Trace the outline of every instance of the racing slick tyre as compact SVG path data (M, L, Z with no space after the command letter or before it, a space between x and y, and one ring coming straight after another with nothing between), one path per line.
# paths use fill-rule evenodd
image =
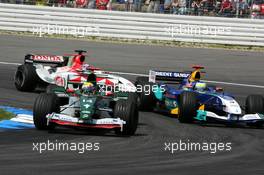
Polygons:
M69 103L69 96L68 98L66 94L66 96L61 96L60 94L62 93L55 93L58 91L60 92L62 88L63 92L64 90L64 88L56 85L54 84L49 84L46 88L46 93L49 93L47 94L52 93L57 95L55 96L58 96L60 100L59 99L60 105L61 106L65 105Z
M22 91L32 91L36 88L38 79L38 75L36 74L35 67L33 65L29 64L19 65L16 71L14 79L15 83L14 83L17 90Z
M182 123L192 123L197 113L198 102L196 97L196 93L187 91L184 91L181 95L180 93L179 102L179 121Z
M154 84L150 82L148 82L148 77L137 77L135 84L135 85L137 88L141 87L141 92L137 92L138 96L138 109L144 111L152 111L156 103L156 99L152 90L152 87ZM149 93L146 93L145 91L147 86L148 87Z
M55 124L49 123L49 125L47 124L47 120L46 115L55 112L59 113L60 109L60 99L55 95L57 94L52 94L42 93L36 98L33 109L33 119L35 127L40 130L50 130L55 128Z
M115 132L117 135L130 136L135 134L137 128L138 122L138 112L137 105L131 99L125 100L122 99L117 101L114 108L114 116L123 120L127 123L125 124L124 124L122 132L119 128L115 130Z
M58 88L60 87L54 84L49 84L46 88L46 93L54 93L54 89Z
M248 114L252 114L259 113L264 114L264 100L263 96L254 94L255 95L250 95L246 98L245 113ZM247 123L248 126L252 126L261 127L262 125L262 123L258 123L259 122L255 123Z
M149 78L147 77L137 77L136 80L136 82L149 82Z
M132 101L133 101L137 106L139 102L138 101L138 94L134 92L128 92L128 99Z
M264 114L264 98L260 95L249 95L246 99L246 103L245 110L246 114L251 114L260 113Z

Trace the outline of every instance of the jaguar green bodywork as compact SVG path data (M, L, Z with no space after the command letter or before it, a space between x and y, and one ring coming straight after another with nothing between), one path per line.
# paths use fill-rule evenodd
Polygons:
M84 120L91 119L95 112L95 105L97 98L96 96L81 96L80 99L80 119L86 119Z

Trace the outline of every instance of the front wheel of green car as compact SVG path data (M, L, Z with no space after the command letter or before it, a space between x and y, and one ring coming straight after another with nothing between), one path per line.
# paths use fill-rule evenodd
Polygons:
M52 94L42 93L36 98L33 109L33 119L35 127L39 130L48 130L53 129L55 128L55 124L49 123L49 125L47 124L47 120L46 115L55 112L57 112L57 114L60 110L60 105L59 98L55 95L57 94Z
M116 134L126 136L130 136L135 134L137 128L138 122L138 111L136 103L131 100L127 99L129 100L118 100L115 105L114 112L114 114L115 118L119 118L125 121L127 123L123 125L123 129L121 132L120 128L119 128L115 130Z

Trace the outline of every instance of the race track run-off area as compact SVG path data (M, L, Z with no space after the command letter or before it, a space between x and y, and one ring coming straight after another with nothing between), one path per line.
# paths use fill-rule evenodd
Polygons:
M100 131L87 131L64 128L59 128L52 132L40 131L30 127L18 128L0 129L0 174L85 174L133 174L187 174L203 175L208 174L227 174L264 175L264 134L263 129L251 128L240 126L185 124L179 123L177 118L155 113L140 112L138 129L135 136L127 137L119 137L113 134ZM190 70L190 65L197 64L205 66L206 73L204 78L210 83L221 86L236 97L240 104L244 105L247 95L256 93L264 95L264 81L263 74L264 52L246 52L215 49L185 48L122 44L116 44L70 40L24 37L20 36L9 36L1 35L0 40L0 106L7 106L15 108L21 108L31 114L33 103L39 92L29 93L17 91L14 86L13 77L18 64L23 63L24 56L28 53L61 55L67 53L71 53L76 49L88 50L86 62L102 69L119 73L125 73L124 77L134 81L136 77L135 74L147 74L149 69L179 71ZM181 150L176 150L176 146L182 143L207 143L211 149L207 151ZM61 143L75 145L76 150L61 151L61 150L47 149L40 151L41 145L45 144L55 145ZM228 149L214 151L214 145L219 143L228 144ZM82 151L84 145L90 148Z

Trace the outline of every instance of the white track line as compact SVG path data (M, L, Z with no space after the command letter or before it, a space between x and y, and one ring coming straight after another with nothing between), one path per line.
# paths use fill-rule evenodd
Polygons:
M20 63L16 63L6 62L0 62L0 64L9 65L18 65L16 66L21 65Z
M115 72L109 71L110 73L122 75L128 75L137 76L141 76L148 77L148 74L142 74L134 73L120 72Z
M256 88L260 88L264 89L264 86L260 85L247 84L237 83L226 82L218 81L204 80L205 82L219 84L230 85L235 86L250 87ZM146 77L149 75L147 74L140 74L136 73L124 72L115 72L109 71L109 73L117 74L122 75L140 76L144 76ZM4 62L0 62L0 64L9 65L21 65L20 63Z
M216 81L204 80L205 82L219 84L231 85L236 86L252 87L257 88L264 88L264 86L260 85L245 84L238 83L224 82L220 81Z

